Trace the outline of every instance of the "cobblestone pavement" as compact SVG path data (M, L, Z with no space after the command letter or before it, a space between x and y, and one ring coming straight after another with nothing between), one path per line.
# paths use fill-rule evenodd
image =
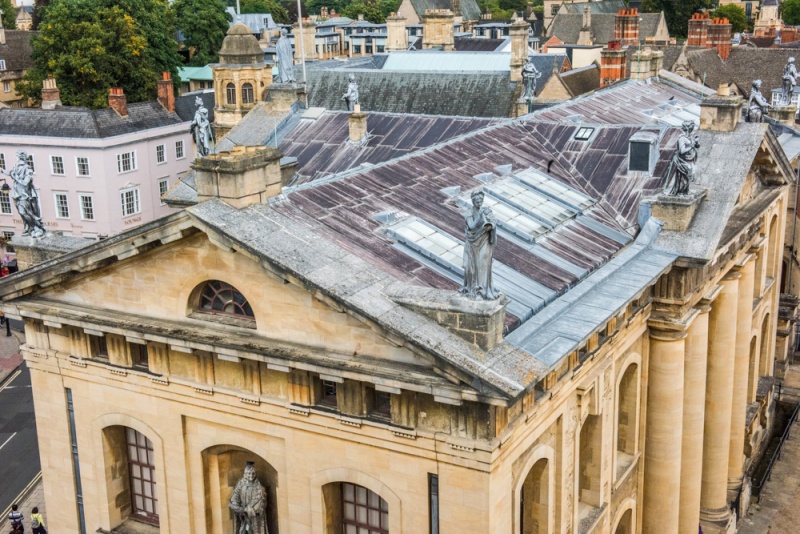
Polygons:
M800 530L800 463L800 424L796 420L791 428L789 437L784 443L780 460L775 463L770 480L766 484L761 493L760 502L751 504L750 511L743 520L738 534L797 534Z
M30 520L31 508L38 507L44 518L45 525L49 533L56 534L60 532L58 528L51 528L47 515L44 498L43 487L41 481L41 477L37 476L29 487L24 491L28 495L18 503L20 510L24 516L25 533L31 533ZM7 511L0 521L0 534L8 534L10 531L10 525L7 519Z

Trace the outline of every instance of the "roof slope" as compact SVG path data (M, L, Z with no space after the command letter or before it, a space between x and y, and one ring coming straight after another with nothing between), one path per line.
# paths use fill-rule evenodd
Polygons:
M722 60L715 49L698 49L688 51L686 56L691 68L699 79L704 79L707 87L716 88L722 83L735 83L742 93L749 97L750 90L753 80L759 79L763 80L762 93L769 94L772 89L781 87L782 83L783 69L789 57L793 57L797 54L795 49L773 48L756 48L744 46L736 46L731 48L730 54L726 62Z
M454 10L452 0L411 0L411 3L418 16L422 19L427 9L449 9ZM461 15L464 20L480 20L481 16L481 11L476 0L460 0L460 13L455 13L456 16Z
M552 22L550 34L556 36L566 44L576 44L583 24L583 14L558 14ZM614 39L615 31L615 14L599 13L591 16L592 28L592 34L596 44L605 44ZM642 40L656 35L663 16L661 13L640 13L640 22L639 36Z
M0 135L14 135L74 138L105 138L139 132L150 129L168 126L184 122L176 113L167 111L157 102L128 103L128 118L122 118L111 108L92 110L76 107L59 107L54 110L46 110L30 108L0 110Z
M623 0L608 0L598 1L585 2L567 3L562 4L562 8L569 14L582 14L586 6L590 7L592 14L616 14L621 9L627 8Z
M345 110L345 104L341 97L348 85L348 74L354 74L359 85L362 110L416 114L485 117L508 117L512 114L516 84L509 81L508 73L436 72L391 71L356 69L336 70L308 70L309 89L308 98L309 106L322 107L331 110Z
M192 121L197 108L196 99L199 97L203 102L204 107L208 110L209 115L208 118L212 124L214 120L215 95L213 90L208 89L184 94L175 98L175 110L179 117L184 121Z
M600 69L595 63L586 67L572 70L560 74L561 79L570 91L573 96L578 96L600 88Z
M417 51L397 51L389 54L381 69L385 71L448 72L456 71L469 72L485 71L494 72L510 72L510 54L493 52L463 52L457 53L434 50L419 50Z
M5 43L0 45L0 59L5 59L7 71L19 71L27 69L33 66L31 39L39 35L39 31L5 30Z

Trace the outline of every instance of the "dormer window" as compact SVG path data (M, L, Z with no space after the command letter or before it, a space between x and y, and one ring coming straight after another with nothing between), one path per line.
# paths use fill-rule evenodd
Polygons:
M241 292L229 284L225 282L217 280L211 280L202 285L199 292L196 311L204 313L216 314L224 316L232 316L238 318L251 320L255 318L253 311L247 300Z

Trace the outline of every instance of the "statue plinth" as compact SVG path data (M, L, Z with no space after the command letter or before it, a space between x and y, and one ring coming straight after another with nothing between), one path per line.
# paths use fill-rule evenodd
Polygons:
M651 206L651 210L652 216L664 222L663 229L669 231L676 231L683 232L687 230L691 223L697 209L707 194L707 190L690 190L688 194L682 195L671 195L664 193L648 198L643 201Z
M798 109L797 106L790 105L788 106L776 106L770 109L769 116L787 126L794 127Z
M270 111L275 111L280 112L289 110L293 104L299 100L304 100L306 92L306 84L297 82L283 83L273 82L268 88L267 100Z

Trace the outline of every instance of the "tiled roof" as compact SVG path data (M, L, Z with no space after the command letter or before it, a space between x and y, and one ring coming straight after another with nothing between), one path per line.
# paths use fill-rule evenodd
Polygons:
M212 124L214 120L215 95L213 90L203 90L183 94L175 98L175 104L176 112L182 121L192 121L197 107L195 98L199 97L203 100L203 104L209 112L209 120Z
M757 48L742 46L731 47L730 55L726 61L722 61L715 49L698 49L687 52L687 59L691 68L698 77L705 80L705 85L712 88L716 88L722 83L735 83L741 92L749 97L752 81L758 79L763 81L762 92L768 93L774 88L778 88L782 86L783 69L789 57L794 57L797 53L796 49L773 48Z
M38 36L39 31L5 30L5 34L6 40L5 44L0 44L0 59L5 59L7 71L21 71L32 67L33 63L31 43L32 38Z
M73 107L59 107L54 110L46 110L31 108L0 110L0 135L76 138L108 138L181 123L183 120L175 113L168 112L157 102L128 103L128 118L123 118L110 108L95 110Z
M567 86L573 96L578 96L600 88L600 69L595 63L586 67L571 70L560 74L562 82Z
M553 20L551 33L566 43L577 43L583 23L583 14L559 14ZM605 44L614 39L615 25L615 14L593 14L591 18L592 26L592 34L596 44ZM663 16L661 13L640 13L639 39L643 40L648 37L652 37L656 35L660 23Z
M430 9L449 9L453 10L453 4L452 0L411 0L411 3L420 19L424 18L425 10ZM476 0L460 0L460 14L464 20L480 20L481 10ZM458 16L459 12L454 14Z
M502 48L509 39L471 38L454 38L454 45L456 52L493 52Z
M289 110L280 112L272 112L267 102L258 102L247 114L223 139L219 140L216 148L216 152L229 150L238 145L274 145L276 141L274 135L280 135L289 130L288 123L295 124L300 120L298 103Z
M213 74L210 66L206 65L207 66L199 67L185 66L178 69L178 75L181 81L186 82L186 81L195 80L209 81L213 80Z
M422 72L426 71L443 72L459 71L466 72L488 71L501 72L510 72L510 54L493 52L464 52L456 53L437 50L418 50L416 51L401 51L390 53L382 67L383 71L413 71Z
M308 98L309 106L322 107L332 110L345 110L345 103L340 99L348 84L348 75L354 73L359 86L362 110L401 113L482 117L511 117L514 102L515 82L510 82L508 72L495 73L489 72L472 73L462 72L399 72L359 69L338 69L334 70L308 70L309 89Z
M592 14L615 14L621 9L627 8L623 0L605 0L601 1L582 2L570 3L565 3L561 6L570 14L583 14L585 6L589 6Z

